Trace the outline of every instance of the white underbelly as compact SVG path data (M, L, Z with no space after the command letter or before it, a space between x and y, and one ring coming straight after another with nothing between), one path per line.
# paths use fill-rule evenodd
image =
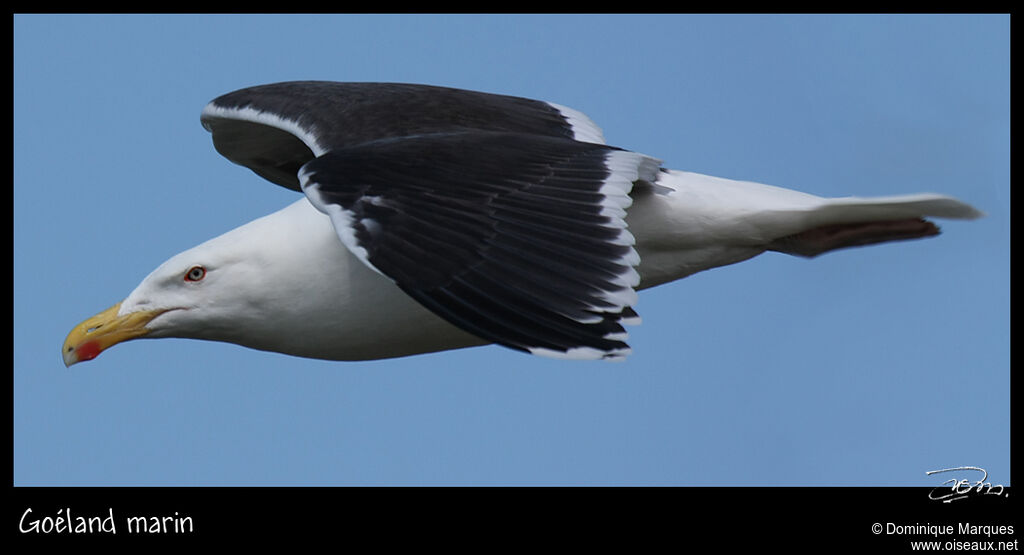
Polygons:
M305 357L334 360L366 360L397 357L485 344L489 343L458 328L431 312L407 295L391 280L366 266L345 247L335 233L328 217L311 209L310 217L322 220L307 237L318 257L315 278L307 280L290 297L303 300L307 304L273 309L278 316L284 311L290 313L284 318L292 329L285 335L272 330L247 346Z

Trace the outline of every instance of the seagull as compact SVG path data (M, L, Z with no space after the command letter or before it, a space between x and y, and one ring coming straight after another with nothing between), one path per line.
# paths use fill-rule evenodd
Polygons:
M982 213L957 199L932 193L870 198L825 198L788 189L664 168L659 159L606 144L601 129L582 112L550 102L436 86L395 83L296 81L249 87L217 97L202 110L201 121L219 154L275 184L303 193L294 203L176 255L157 267L122 301L73 328L61 349L65 366L92 359L111 346L131 339L176 337L218 341L302 357L347 361L385 359L494 343L533 355L572 359L623 360L630 352L626 327L638 324L637 291L752 258L768 250L806 258L843 248L936 236L940 229L926 218L974 219Z

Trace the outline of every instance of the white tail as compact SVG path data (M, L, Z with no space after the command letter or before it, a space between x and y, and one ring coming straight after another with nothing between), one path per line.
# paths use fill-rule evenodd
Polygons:
M807 213L807 223L812 226L845 223L931 217L955 219L973 219L983 216L982 212L967 204L948 196L928 193L870 198L851 197L822 199L822 204Z
M810 257L841 248L932 236L939 233L938 227L924 218L974 219L984 215L971 206L951 197L931 193L869 198L825 198L797 191L751 182L730 180L689 172L671 170L660 173L654 188L634 190L634 204L627 220L641 254L642 289L704 270L745 260L767 250Z

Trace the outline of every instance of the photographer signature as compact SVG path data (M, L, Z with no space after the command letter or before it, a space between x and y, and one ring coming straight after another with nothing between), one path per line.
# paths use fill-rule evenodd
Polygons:
M959 479L951 478L929 492L930 499L947 503L968 497L972 494L979 495L1004 495L1004 487L1000 485L994 485L987 481L988 475L987 471L983 468L971 466L963 466L951 468L927 471L926 475L930 476L935 474L957 472L981 472L981 478L974 483L964 478ZM945 488L942 486L950 486Z

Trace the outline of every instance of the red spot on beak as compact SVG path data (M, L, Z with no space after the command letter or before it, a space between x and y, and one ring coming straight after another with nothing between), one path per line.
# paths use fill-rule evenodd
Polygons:
M87 361L95 358L100 354L101 350L99 344L95 341L87 341L79 346L77 349L77 354L79 361Z

